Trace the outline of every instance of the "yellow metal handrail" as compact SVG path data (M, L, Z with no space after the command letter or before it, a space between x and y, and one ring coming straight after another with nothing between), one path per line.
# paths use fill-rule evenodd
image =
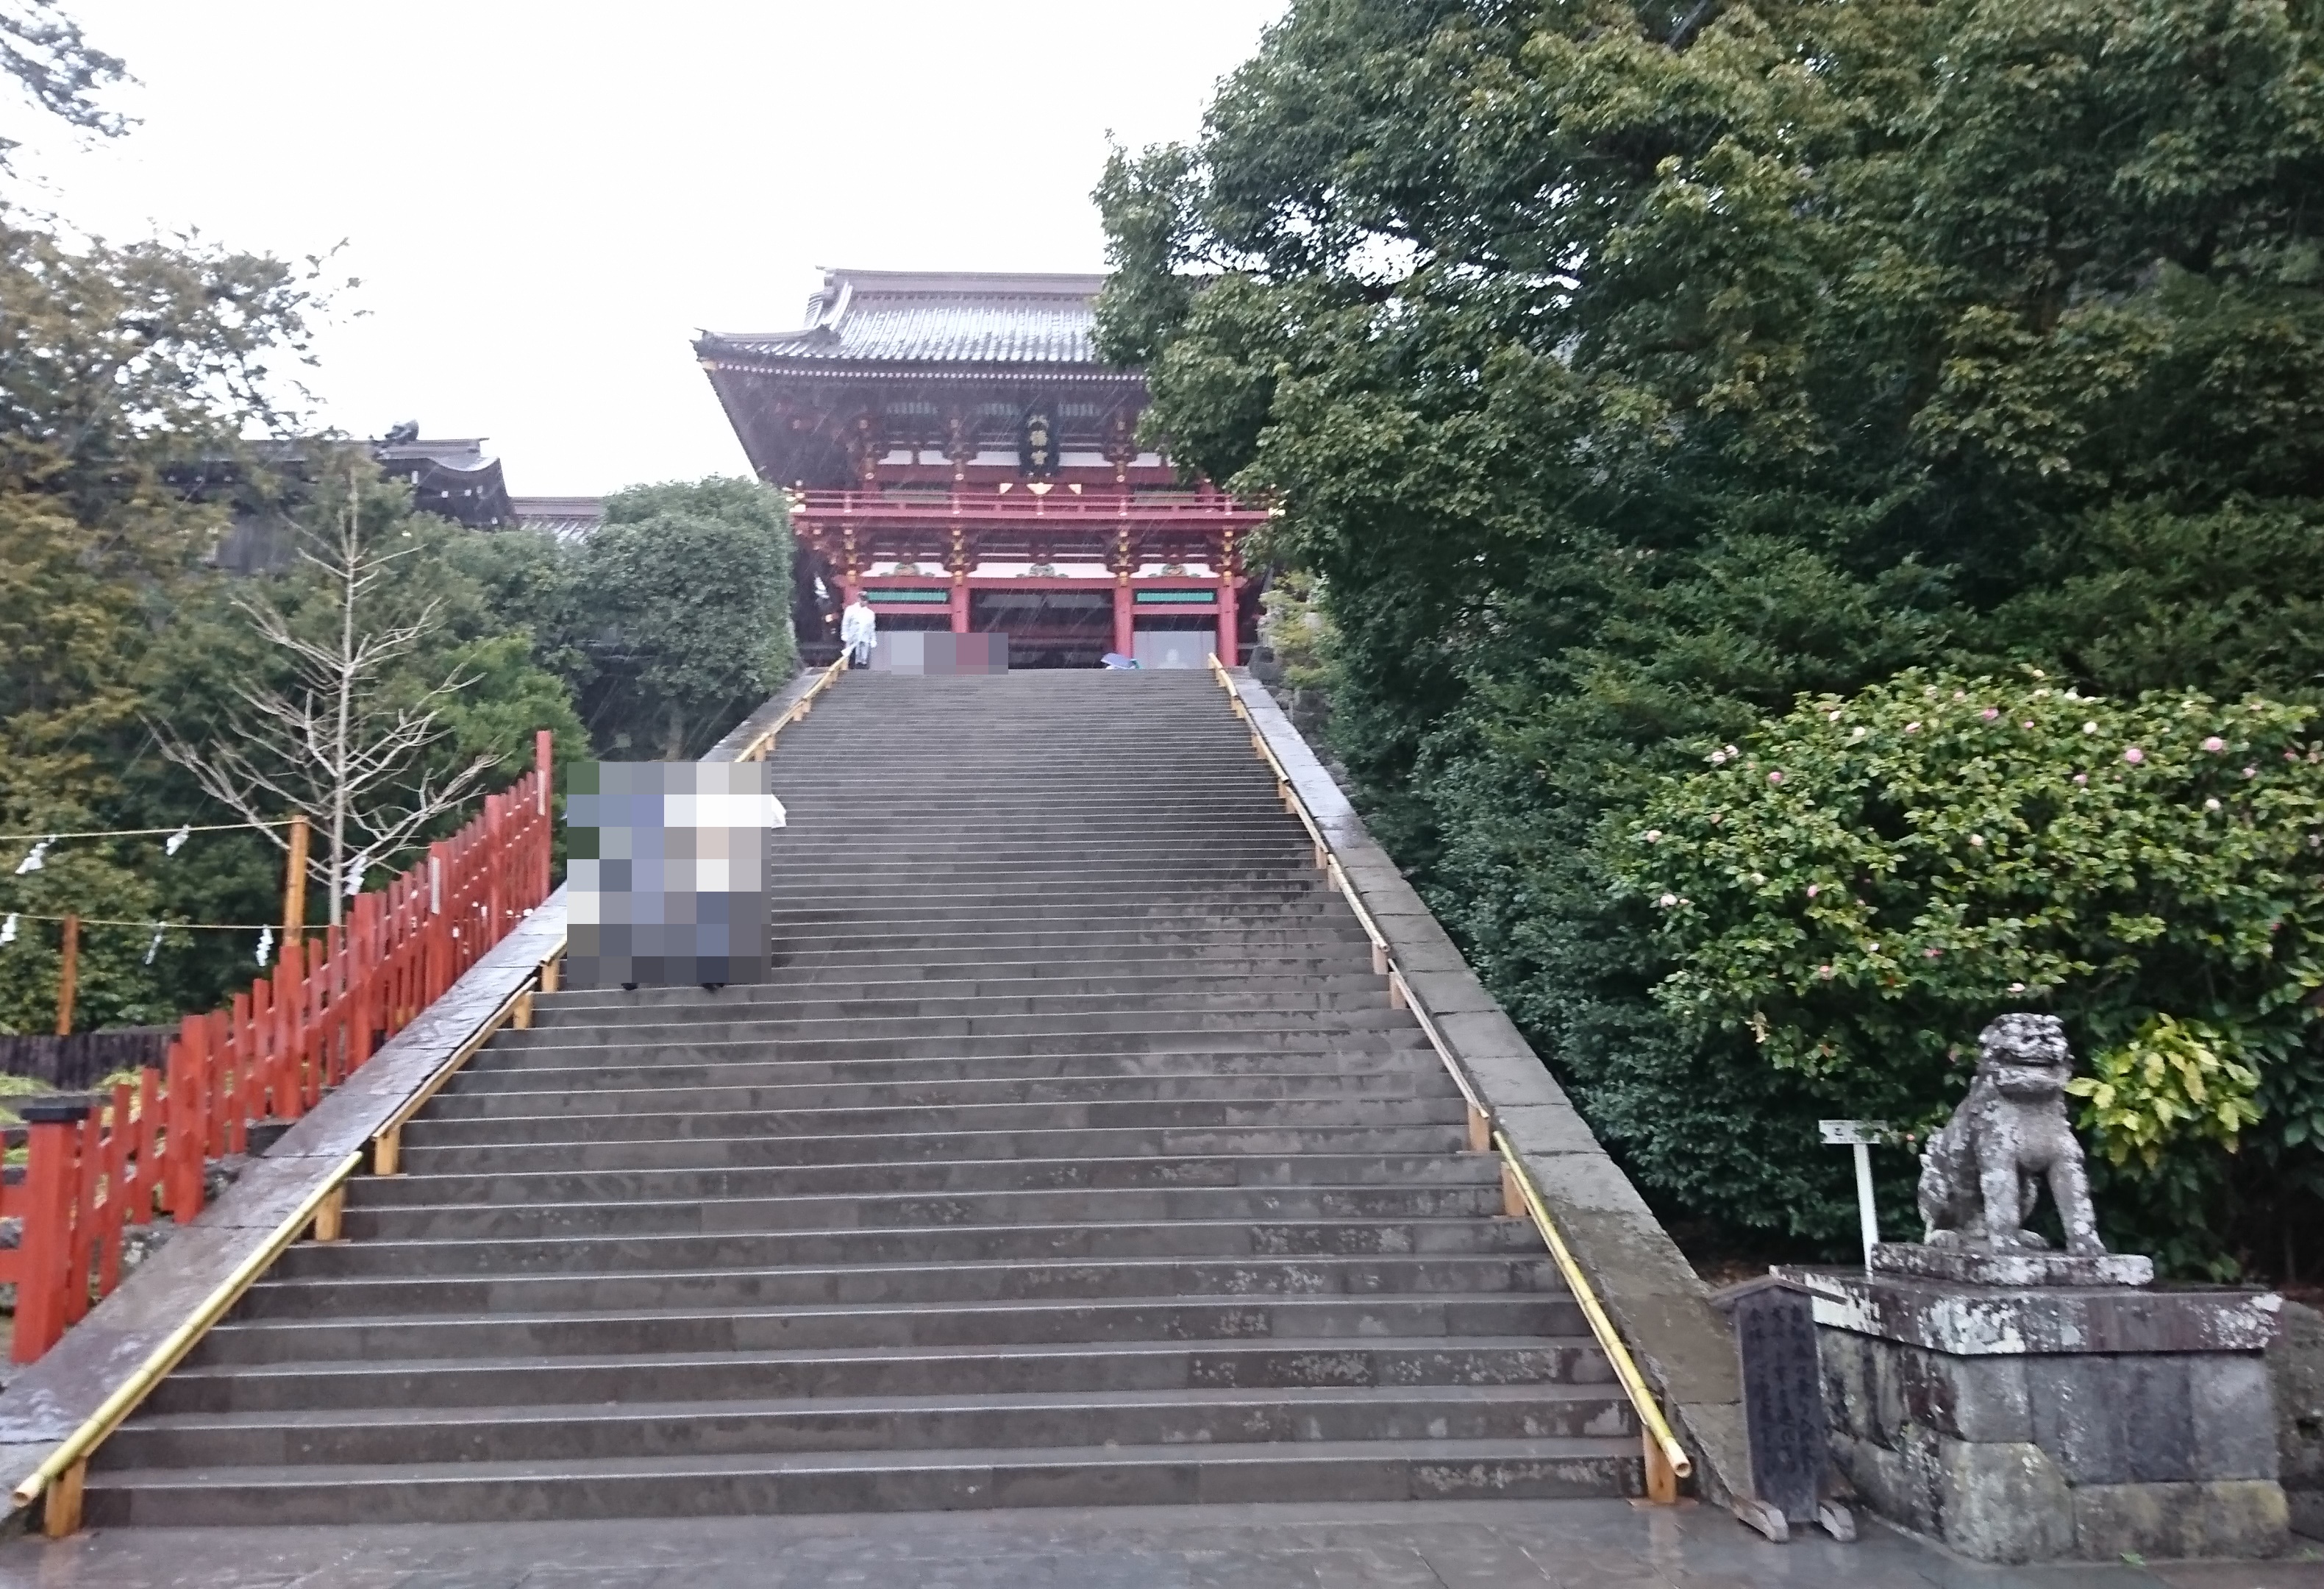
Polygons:
M735 762L762 761L771 750L774 742L780 731L807 715L816 697L833 686L849 666L847 651L844 648L839 658L825 670L816 682L775 722L752 739L734 758Z
M1314 845L1317 862L1353 910L1371 943L1376 970L1388 978L1393 999L1413 1014L1468 1104L1473 1121L1483 1120L1504 1165L1504 1174L1536 1225L1640 1421L1649 1500L1674 1501L1676 1480L1692 1475L1692 1462L1671 1428L1635 1360L1563 1238L1523 1161L1492 1120L1493 1112L1480 1096L1431 1017L1415 1001L1381 930L1356 892L1323 831L1282 763L1253 724L1236 681L1213 652L1208 661L1214 678L1224 689L1237 716L1250 726L1254 750L1274 772L1286 806L1303 824Z
M532 973L500 1005L373 1134L371 1141L371 1174L383 1176L400 1174L401 1138L404 1127L512 1017L521 1030L530 1026L531 1004L536 992L556 992L559 965L567 946L562 939L544 956Z

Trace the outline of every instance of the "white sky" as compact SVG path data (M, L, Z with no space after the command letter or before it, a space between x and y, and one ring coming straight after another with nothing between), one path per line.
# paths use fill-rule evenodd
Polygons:
M694 331L793 328L821 267L1102 270L1102 239L1090 199L1111 129L1129 145L1194 135L1214 81L1248 57L1283 0L1208 0L997 7L916 0L817 5L676 0L618 9L596 0L66 0L97 46L124 57L140 81L110 99L143 123L125 138L84 149L11 108L0 128L24 140L25 200L114 239L191 228L234 246L300 256L346 240L344 273L361 277L309 377L331 423L365 436L415 417L428 437L484 435L518 495L595 494L635 482L748 469L687 345Z

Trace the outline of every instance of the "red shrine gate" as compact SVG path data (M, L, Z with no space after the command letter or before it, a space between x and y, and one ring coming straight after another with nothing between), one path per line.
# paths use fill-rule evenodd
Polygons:
M1108 650L1155 665L1198 666L1211 651L1233 665L1256 636L1257 583L1244 564L1243 541L1267 515L1206 485L1183 486L1166 457L1139 448L1135 429L1147 397L1142 375L1100 363L1093 348L1093 301L1102 276L937 274L829 272L801 330L762 335L705 334L696 349L760 477L789 487L802 562L801 642L809 657L835 655L837 610L862 589L887 628L1006 632L1014 666L1091 666Z

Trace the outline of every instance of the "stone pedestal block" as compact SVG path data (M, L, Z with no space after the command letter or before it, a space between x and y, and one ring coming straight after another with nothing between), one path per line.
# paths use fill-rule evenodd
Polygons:
M2279 1298L2238 1290L2157 1290L2116 1284L2011 1289L1880 1272L1784 1270L1779 1275L1812 1294L1835 1464L1873 1510L1979 1559L2011 1563L2067 1558L2269 1557L2283 1549L2288 1530L2265 1349L2276 1334Z

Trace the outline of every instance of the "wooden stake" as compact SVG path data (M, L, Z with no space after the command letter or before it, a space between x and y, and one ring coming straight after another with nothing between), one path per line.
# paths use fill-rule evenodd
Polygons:
M306 912L305 898L309 843L309 828L307 818L303 814L291 817L283 899L283 935L286 945L294 946L301 942Z
M346 1189L344 1183L328 1194L318 1207L312 1229L313 1239L319 1243L334 1243L341 1240Z
M1643 1434L1644 1475L1646 1501L1654 1505L1674 1505L1679 1499L1677 1476L1659 1443L1650 1431Z
M72 1030L77 991L78 957L80 923L77 915L68 914L63 920L61 963L55 1031L59 1037L69 1035Z
M1466 1109L1469 1150L1473 1152L1485 1152L1491 1149L1491 1123L1489 1118L1473 1104L1469 1104Z
M53 1539L69 1538L81 1530L86 1460L74 1464L55 1477L46 1488L42 1513L42 1531L45 1537Z

